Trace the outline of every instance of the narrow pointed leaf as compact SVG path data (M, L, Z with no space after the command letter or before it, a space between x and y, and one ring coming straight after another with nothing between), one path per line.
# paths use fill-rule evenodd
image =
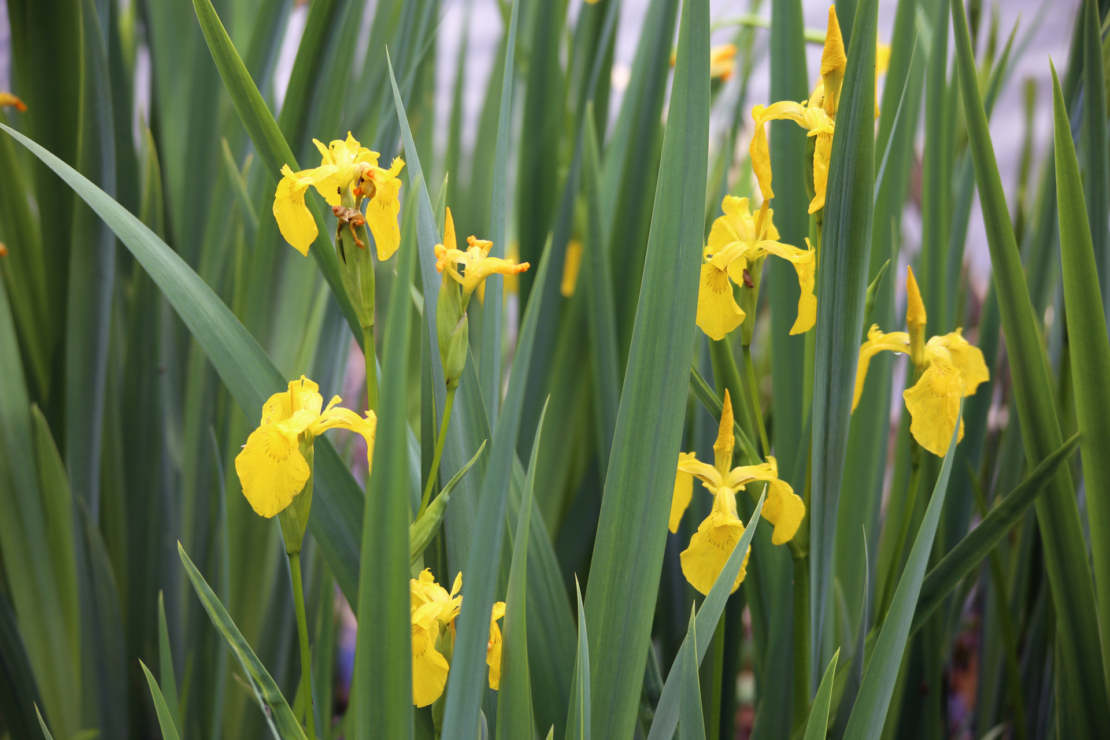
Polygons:
M591 740L591 716L592 710L590 684L590 666L586 614L577 577L575 581L578 613L578 643L571 701L567 719L567 740Z
M839 652L839 648L834 654L825 672L813 701L807 723L804 740L825 740L829 713L837 664Z
M682 740L704 740L706 736L698 671L696 628L696 620L694 610L692 605L685 644L689 649L683 650L681 666L675 666L674 670L680 671L682 684L680 701L678 737Z
M162 735L164 740L179 740L180 735L178 731L178 727L164 696L155 679L145 664L140 660L140 665L145 675L152 697Z

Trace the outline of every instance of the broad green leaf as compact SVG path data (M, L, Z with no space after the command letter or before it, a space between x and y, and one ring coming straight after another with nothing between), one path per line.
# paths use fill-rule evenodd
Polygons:
M567 740L591 740L591 720L592 708L591 703L589 651L585 609L582 600L580 587L576 576L575 580L578 620L578 643L570 707L567 719Z
M836 669L839 653L838 649L828 665L819 686L811 707L805 733L804 740L825 740Z
M278 125L285 140L300 149L310 137L306 131L312 107L311 103L314 89L322 86L321 74L325 68L326 56L334 41L330 38L333 26L338 27L346 17L344 10L347 3L340 0L320 0L311 4L298 48L278 119ZM271 172L273 178L277 177L277 172ZM210 32L205 36L211 38Z
M971 152L973 158L1013 383L1013 395L1018 413L1027 463L1037 464L1063 444L1045 355L1040 341L980 96L963 1L951 0L956 43L956 57ZM1094 737L1110 723L1101 655L1090 647L1100 642L1091 571L1087 561L1079 515L1069 471L1061 469L1035 505L1044 548L1044 557L1057 618L1055 643L1061 679L1057 699L1061 712Z
M704 740L706 736L704 722L701 693L698 675L698 666L696 630L696 618L693 605L691 605L691 611L681 666L676 666L672 669L681 673L681 695L680 699L678 737L682 740Z
M958 419L935 487L886 616L863 675L863 679L844 736L851 739L876 740L880 737L909 635L909 631L943 506L957 441L960 419ZM863 656L853 656L854 661Z
M498 697L497 736L528 738L535 734L527 639L527 573L529 536L536 465L546 404L534 440L512 547L513 553L505 606L500 686Z
M726 604L731 588L749 551L749 547L759 524L766 494L762 494L749 519L749 524L737 543L697 613L697 645L684 641L671 672L663 688L647 740L667 740L672 737L680 720L680 710L682 674L680 660L685 660L684 653L696 649L698 665L702 662L709 647Z
M17 132L0 125L6 131L62 176L111 227L161 289L200 344L244 413L254 419L269 395L285 386L286 382L255 340L206 284L167 246L144 225L103 192L52 154ZM314 504L309 526L335 573L337 582L350 601L357 602L359 535L354 523L362 520L362 496L352 476L328 440L324 438L315 441Z
M911 633L920 628L933 611L964 577L968 575L1016 524L1079 445L1080 439L1076 434L1059 449L1043 460L1024 482L1004 497L976 527L970 532L938 563L928 573L923 582Z
M869 42L849 46L846 72L837 114L837 132L832 145L817 291L819 298L816 328L815 373L812 407L812 492L808 515L810 522L810 615L811 665L819 665L828 586L831 580L838 505L849 436L852 391L855 376L868 275L873 208L875 74L875 45ZM877 32L877 0L862 0L856 10L852 35L857 39L875 39Z
M593 705L607 709L593 714L593 736L622 737L631 733L635 720L666 537L666 527L687 394L686 378L693 353L698 276L703 232L703 210L707 168L709 101L709 9L706 0L692 0L684 4L674 79L642 285L636 312L636 324L606 478L587 592L587 608L590 624Z
M1099 278L1110 278L1099 273L1099 249L1110 249L1110 242L1096 246L1091 237L1098 231L1106 231L1106 224L1100 224L1097 230L1089 230L1088 210L1083 197L1099 187L1098 178L1092 183L1092 171L1101 168L1091 161L1085 190L1071 136L1071 131L1058 80L1053 67L1053 93L1055 120L1055 155L1061 256L1071 376L1075 395L1075 410L1081 441L1083 472L1089 521L1093 565L1096 584L1105 584L1097 589L1101 635L1110 635L1110 461L1104 452L1110 448L1110 392L1105 380L1110 372L1110 345ZM1110 668L1110 640L1102 640L1103 669ZM1093 26L1097 20L1096 9L1088 1L1086 23ZM1098 135L1102 140L1100 157L1106 159L1105 124L1104 120ZM1093 157L1098 147L1093 146L1088 128L1088 157ZM1098 177L1106 188L1106 165L1104 161ZM1092 28L1086 44L1097 44L1098 38ZM1093 222L1101 221L1102 205L1093 212ZM1099 115L1103 117L1101 98L1097 97L1086 105L1099 104ZM1087 63L1101 62L1100 56ZM1101 91L1101 74L1098 83Z
M517 0L513 5L506 42L497 129L497 136L492 175L492 191L488 238L493 242L489 256L505 258L507 248L509 201L507 178L509 163L509 144L511 137L515 51L521 4L525 0ZM504 279L501 275L492 275L485 280L485 301L483 305L481 347L479 369L480 387L484 401L487 419L492 423L498 416L501 388L501 354L502 302Z
M368 483L363 516L358 608L359 630L355 661L356 737L367 740L372 737L412 738L413 730L410 624L409 549L408 532L412 513L408 496L396 495L410 488L406 412L407 359L412 314L409 287L416 256L410 248L399 255L398 274L390 294L385 333L384 357L373 470Z
M588 309L587 321L589 330L597 422L599 464L602 471L607 469L620 398L620 375L612 281L608 249L609 244L602 207L600 156L591 103L586 116L584 159L584 181L588 212L588 236L583 247L587 252L584 278L586 282Z
M192 561L179 543L178 550L181 561L197 595L215 627L245 673L257 695L261 710L276 727L282 740L304 740L305 734L276 683L243 637L239 630Z
M70 248L69 282L66 301L65 376L65 437L64 452L67 469L75 497L86 502L94 516L98 513L103 410L113 284L116 260L115 239L111 231L86 204L77 203L74 219L73 243ZM77 169L95 182L110 196L115 197L115 155L110 86L104 37L93 0L81 0L83 67L81 95L78 102L81 122Z
M177 721L155 679L145 664L140 660L140 665L145 675L152 697L162 735L164 740L178 740L180 736Z
M800 292L796 271L784 260L770 259L765 262L767 300L771 310L771 326L768 338L775 381L772 385L772 403L774 419L772 444L776 455L784 464L783 476L789 476L802 446L803 408L802 409L806 336L789 334L795 316ZM808 197L803 176L807 138L804 130L792 121L775 121L770 124L770 153L776 196L773 202L775 221L783 243L803 248L809 233ZM806 100L810 94L806 64L802 0L774 0L771 4L770 56L770 103L783 100ZM805 480L789 479L796 490L801 490Z
M210 0L194 0L193 5L209 48L231 100L259 155L266 172L276 181L282 166L287 164L295 171L300 170L295 157L227 33ZM357 341L362 342L362 332L356 315L341 281L337 257L329 236L329 229L321 216L319 207L310 195L305 201L320 231L310 250L342 310Z

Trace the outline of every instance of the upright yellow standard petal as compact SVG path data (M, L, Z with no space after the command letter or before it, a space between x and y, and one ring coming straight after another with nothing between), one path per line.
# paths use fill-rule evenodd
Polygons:
M439 633L439 623L435 618L433 610L425 606L412 612L411 639L413 662L412 672L413 682L413 704L418 707L430 706L443 694L449 671L449 663L436 649L436 643Z
M958 418L963 386L959 371L950 363L934 360L925 371L914 386L904 391L903 396L911 417L910 431L920 445L933 454L943 457L946 453ZM962 422L957 441L963 437L963 426Z
M273 212L283 238L303 255L307 256L309 248L318 235L318 229L312 216L304 202L305 191L313 184L313 179L305 174L311 171L295 173L285 164L281 171L283 176L276 188Z
M824 89L824 109L829 116L836 116L847 60L842 36L834 5L830 7L828 13L828 23L820 70Z
M405 163L399 158L395 158L389 170L373 167L368 171L368 175L373 181L375 187L374 194L367 206L366 217L367 224L375 239L379 261L388 260L399 246L400 236L397 218L400 208L398 197L401 182L398 176Z
M946 335L933 337L927 344L925 354L928 361L938 356L949 361L957 370L961 377L963 396L969 396L975 393L979 384L990 380L990 375L981 350L967 342L962 335L962 328ZM947 351L947 359L939 351L943 349Z
M668 530L673 533L677 533L682 517L692 498L693 486L693 474L682 470L683 463L690 461L696 461L696 453L680 453L669 519Z
M716 267L713 262L707 262L702 266L696 320L697 325L714 340L721 340L744 321L745 315L735 300L727 271Z
M496 621L505 615L505 602L496 602L492 605L490 628L490 635L487 647L487 664L489 668L489 674L488 678L490 689L499 690L501 674L501 661L503 640L501 631Z
M680 556L682 570L689 583L701 593L707 595L713 584L721 573L731 553L746 529L736 514L734 494L726 487L717 492L713 508L708 517L699 526L697 533L691 538L690 545ZM746 575L746 567L750 553L750 546L739 571L729 593L735 592Z
M734 428L735 420L729 392L726 388L724 397L717 438L714 443L713 447L715 455L715 467L723 476L731 469L732 457L735 444Z
M245 496L256 513L270 519L291 504L295 495L301 492L310 475L308 463L300 451L296 435L283 432L278 425L262 425L248 437L247 443L235 459L235 466Z
M879 352L886 351L909 354L910 350L909 335L904 332L896 332L885 335L875 323L868 331L868 340L861 345L854 391L852 410L854 412L862 393L870 359Z

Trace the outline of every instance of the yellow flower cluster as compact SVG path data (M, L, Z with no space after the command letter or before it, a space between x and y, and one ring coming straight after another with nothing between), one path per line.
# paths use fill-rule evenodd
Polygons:
M732 284L743 286L751 277L744 274L756 265L762 266L761 259L770 254L787 260L795 267L801 290L797 319L790 333L795 334L807 332L815 324L817 299L814 294L816 262L813 249L803 250L781 243L779 234L772 221L773 211L766 200L755 218L750 212L748 199L726 196L722 204L723 215L714 222L704 253L705 262L702 267L696 322L708 336L719 341L744 321L746 315L735 300Z
M752 483L766 483L767 489L762 515L774 526L772 541L775 545L784 544L793 538L805 516L805 505L789 484L779 479L776 459L769 456L764 464L732 468L732 455L734 447L734 418L729 394L726 390L717 440L714 445L715 460L713 466L698 461L694 453L680 453L669 521L670 532L677 532L679 524L692 498L694 476L715 497L712 510L699 526L688 547L680 556L682 570L689 583L702 594L707 594L723 569L733 549L745 531L736 509L736 493ZM745 577L750 548L730 591L734 592Z
M462 573L457 574L450 593L436 582L430 570L426 568L417 578L410 581L411 604L411 625L413 664L413 704L418 707L430 706L443 694L448 676L455 635L455 620L461 609L462 597L459 593L462 585ZM492 606L489 641L487 648L488 681L491 689L498 690L500 686L502 637L497 621L505 614L505 602L497 602Z
M871 357L882 351L909 354L916 368L914 384L902 394L911 417L910 431L920 446L939 457L946 454L959 414L960 400L975 393L979 384L990 379L982 352L963 338L961 329L942 336L934 336L925 343L926 312L912 269L907 267L907 316L908 332L883 333L876 324L869 329L868 338L861 346L852 407L854 411L860 399ZM958 440L963 438L963 424L961 420Z
M398 195L401 184L398 176L405 163L400 158L394 159L389 169L378 167L379 154L364 147L349 133L346 140L334 140L326 147L318 140L313 140L322 157L320 167L294 173L288 165L282 167L282 178L276 189L273 212L281 233L288 243L305 255L318 234L318 228L305 203L305 192L313 186L339 216L345 196L349 197L357 211L363 198L369 198L365 218L376 243L379 260L386 261L396 250L401 242L397 219L400 208Z
M235 460L235 465L245 496L257 514L270 518L287 508L304 488L311 474L311 469L302 447L310 451L314 437L330 429L343 428L360 434L366 439L368 462L372 460L376 427L376 415L370 410L364 419L351 410L336 406L342 400L336 395L324 409L318 385L302 375L300 379L289 383L287 391L272 395L263 408L260 426L249 436L246 444Z

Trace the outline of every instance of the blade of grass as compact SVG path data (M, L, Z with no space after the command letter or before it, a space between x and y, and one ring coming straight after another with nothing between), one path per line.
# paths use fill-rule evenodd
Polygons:
M812 409L812 489L809 515L811 523L810 632L811 665L819 665L828 584L831 580L837 512L849 433L852 388L856 369L868 271L873 208L874 144L874 74L875 46L869 42L850 46L830 162L821 262L818 277L819 304L816 329L815 374ZM863 0L856 9L853 36L871 40L877 35L877 0Z
M591 740L591 712L590 666L586 614L582 599L580 587L576 576L575 580L578 620L578 642L571 701L567 719L567 740Z
M162 692L166 699L169 714L173 724L179 735L183 729L181 720L176 678L173 663L166 618L163 594L159 592L158 608L159 624L159 668L161 684L165 688Z
M493 243L489 256L503 258L506 252L508 232L508 200L507 179L512 120L513 86L515 71L515 51L520 9L523 0L514 1L509 27L501 88L500 110L498 117L496 145L492 176L492 191L488 237ZM501 275L492 275L485 280L485 296L479 368L479 384L485 404L486 416L492 424L498 417L501 387L501 354L502 302L504 279Z
M162 735L164 740L179 740L180 736L176 719L156 681L147 666L140 660L140 665L145 675L152 697Z
M837 663L840 650L838 649L834 654L826 669L813 701L805 731L804 740L825 740Z
M709 77L708 2L692 0L684 5L675 72L648 249L633 338L604 491L587 593L587 607L590 620L593 703L608 710L593 715L593 734L599 737L625 736L632 731L643 678L647 643L659 583L675 460L680 441L687 389L686 377L693 352L698 265L704 225L703 220L708 151Z
M1110 462L1105 453L1110 447L1110 388L1106 387L1105 379L1110 376L1110 344L1099 282L1098 248L1094 244L1083 194L1090 195L1100 184L1091 181L1091 172L1100 167L1092 161L1085 191L1071 135L1071 131L1058 80L1053 67L1053 82L1055 125L1055 157L1063 286L1069 342L1068 346L1075 397L1075 411L1081 440L1083 472L1089 520L1093 567L1096 583L1104 585L1097 589L1100 633L1110 637ZM1103 669L1110 668L1110 638L1102 641ZM1097 26L1097 13L1088 2L1087 23ZM1098 97L1085 103L1105 106ZM1103 151L1101 155L1105 159L1105 129L1103 125ZM1097 37L1088 36L1087 43L1096 43ZM1093 220L1100 221L1099 211L1094 211ZM1096 149L1089 147L1088 156L1093 157ZM1105 186L1105 170L1103 166L1102 180Z
M689 622L681 666L674 666L681 676L681 695L680 699L678 737L682 740L705 740L706 737L698 672L696 628L696 617L694 607L692 604Z
M885 619L864 672L862 682L844 736L849 738L871 740L880 737L909 635L910 627L942 510L957 442L960 419L958 419L934 490ZM854 656L855 661L863 656Z
M529 538L536 464L546 408L545 404L533 443L513 545L513 553L506 598L503 643L501 659L501 681L498 697L497 736L530 738L534 733L535 722L533 712L527 640L527 573Z
M697 613L697 633L699 637L696 646L684 641L671 673L663 687L648 736L648 740L664 740L672 737L679 722L679 707L681 688L681 667L685 652L696 648L698 663L702 662L710 645L719 620L724 611L731 587L747 555L750 544L759 524L765 498L765 492L756 505L747 527L737 543Z
M276 725L283 740L304 740L305 735L285 698L270 674L246 641L216 596L179 543L178 550L181 561L202 605L216 628L257 692L263 711Z
M1106 95L1099 5L1097 0L1084 0L1083 39L1083 96L1082 142L1085 148L1082 187L1084 194L1094 261L1096 286L1101 286L1100 296L1103 307L1110 303L1110 221L1100 216L1110 198L1110 158L1106 120ZM1057 193L1058 203L1062 203L1065 197L1072 198L1075 194L1060 194L1060 141L1056 142ZM1067 218L1078 213L1065 214L1061 205L1058 216L1062 231ZM1103 654L1104 662L1110 661L1110 640ZM1067 120L1067 109L1062 107L1058 115ZM1088 483L1088 489L1100 492L1105 489L1093 488ZM1103 607L1110 607L1110 601L1102 601ZM1104 558L1102 562L1110 569L1110 562ZM1110 622L1103 621L1104 629ZM1084 435L1086 441L1090 441L1090 436ZM1067 224L1071 228L1079 224ZM1109 614L1103 619L1110 620Z
M951 0L959 73L971 153L973 157L1013 382L1013 388L1027 461L1031 464L1040 462L1063 444L1047 364L1034 317L979 91L962 0ZM1056 615L1056 640L1063 690L1074 694L1056 696L1061 709L1072 703L1066 714L1094 737L1110 723L1101 655L1090 647L1100 642L1093 584L1070 474L1066 468L1058 472L1046 493L1035 503Z

